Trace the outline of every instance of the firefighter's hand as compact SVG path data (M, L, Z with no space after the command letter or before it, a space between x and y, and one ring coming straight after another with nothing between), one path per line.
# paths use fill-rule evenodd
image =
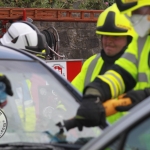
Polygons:
M100 97L95 95L96 96L90 95L87 95L83 96L83 99L79 108L78 107L77 113L75 117L75 121L80 131L82 131L83 126L88 127L100 126L104 128L106 125L106 119L105 110L100 100Z
M0 75L0 82L3 82L6 86L6 93L11 96L13 95L11 84L9 80L5 75L1 74Z
M147 98L149 95L150 97L150 88L145 88L147 89L134 91L129 91L129 92L125 94L120 97L119 96L119 100L128 99L130 99L132 103L133 104L131 104L127 106L120 106L116 107L117 112L118 111L122 111L120 112L125 111L127 111L131 109L133 107L139 103L143 100Z

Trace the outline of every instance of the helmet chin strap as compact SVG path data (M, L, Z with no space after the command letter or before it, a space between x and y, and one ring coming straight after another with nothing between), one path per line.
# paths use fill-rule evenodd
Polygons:
M101 42L101 47L103 50L103 42L102 41L103 35L101 35L101 40L100 38Z

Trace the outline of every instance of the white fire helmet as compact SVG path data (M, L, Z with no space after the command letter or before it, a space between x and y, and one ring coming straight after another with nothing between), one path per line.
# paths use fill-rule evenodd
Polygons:
M44 36L35 25L31 24L33 23L26 22L22 21L24 22L16 22L12 23L8 30L7 31L0 40L1 44L4 45L12 47L19 49L26 49L38 52L40 52L48 47L47 46L46 40Z

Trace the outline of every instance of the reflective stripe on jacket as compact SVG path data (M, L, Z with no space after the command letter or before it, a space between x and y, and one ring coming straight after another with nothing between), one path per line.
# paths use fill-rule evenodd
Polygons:
M85 61L83 65L80 73L75 77L71 83L72 83L72 84L76 89L82 93L84 88L87 84L95 79L95 78L99 73L101 69L104 62L102 58L100 57L100 53L95 55L94 55L90 57L90 58Z

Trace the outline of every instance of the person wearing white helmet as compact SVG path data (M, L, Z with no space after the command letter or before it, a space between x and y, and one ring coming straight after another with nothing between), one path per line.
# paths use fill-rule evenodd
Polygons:
M11 25L7 31L0 40L1 44L4 45L15 48L20 49L22 49L34 54L40 54L45 55L45 60L48 57L50 57L50 51L44 35L42 34L36 26L29 22L25 21L18 21L20 22L15 22L11 24ZM45 53L42 53L43 49Z
M0 43L3 45L27 51L35 55L39 54L43 55L45 59L48 57L50 57L50 51L44 35L42 34L36 26L29 22L25 21L18 21L20 22L15 22L11 24L7 31L0 40ZM19 83L22 82L22 87L20 88L24 88L27 93L25 94L29 93L29 95L25 95L24 98L24 104L26 100L27 101L32 102L35 98L36 97L36 100L39 98L34 95L38 95L36 94L38 93L30 92L33 87L39 88L37 87L41 85L46 85L46 82L40 80L40 77L35 74L32 74L31 76L27 78L25 82L23 81L21 81L17 84L21 84ZM27 120L28 120L25 124L25 128L30 131L35 129L36 117L35 117L37 109L35 110L31 103L31 106L26 107L26 109L25 113L31 112L32 116L28 116L27 114ZM23 117L22 114L22 106L18 105L17 104L18 111L21 118ZM39 79L40 82L37 83L33 80L31 79L35 79L35 77ZM28 126L28 121L33 123L31 124L34 126ZM16 91L14 92L18 92L16 86ZM19 96L17 95L22 94L20 93L16 95ZM33 93L35 94L30 94ZM44 54L43 52L44 50Z

